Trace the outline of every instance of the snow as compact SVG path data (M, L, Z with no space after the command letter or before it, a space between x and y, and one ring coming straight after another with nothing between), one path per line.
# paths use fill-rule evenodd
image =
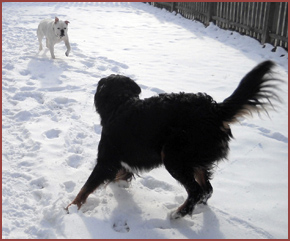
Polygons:
M271 51L273 46L266 44L264 48L258 41L231 31L222 30L212 24L206 28L199 22L184 19L179 15L141 3L102 3L98 2L86 3L67 2L39 3L18 2L14 3L2 3L2 238L101 238L288 238L288 53L279 46L276 52ZM68 215L64 209L74 198L88 177L94 166L101 132L99 117L94 111L93 98L98 80L111 74L122 74L133 78L142 88L142 99L164 92L207 92L217 101L221 101L231 94L243 76L257 64L269 58L277 63L276 73L285 81L279 94L283 102L267 115L244 119L231 127L235 138L230 144L231 151L228 159L217 166L212 182L214 193L207 206L197 206L192 217L171 221L168 215L186 200L186 192L163 167L155 169L136 178L127 189L114 183L99 189L89 196L86 204L79 210L71 205ZM65 47L63 42L55 46L56 59L52 61L48 49L38 53L36 30L40 20L56 16L63 20L69 20L69 35L72 51L69 57L65 56Z

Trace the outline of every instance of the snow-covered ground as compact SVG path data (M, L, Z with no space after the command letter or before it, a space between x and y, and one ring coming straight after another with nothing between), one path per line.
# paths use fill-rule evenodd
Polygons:
M288 238L288 53L281 48L271 53L272 46L267 43L264 49L256 40L231 31L221 30L212 24L206 29L202 24L142 3L60 3L2 3L2 238ZM218 165L212 182L214 193L207 206L197 206L193 216L175 221L170 220L168 215L186 199L186 192L170 175L164 168L155 169L136 178L128 189L111 184L94 192L79 211L72 206L68 215L64 209L74 198L94 167L101 130L98 117L93 106L93 97L99 79L114 73L124 74L134 79L142 88L142 99L163 92L206 92L218 101L228 97L237 86L242 77L258 63L270 59L277 63L276 71L281 78L286 80L279 95L283 101L275 112L269 112L270 118L264 115L242 120L231 128L235 138L231 143L231 152L228 159ZM52 60L47 49L39 53L36 32L39 21L56 16L63 20L69 20L69 34L72 50L71 55L66 58L64 42L55 46L56 59Z

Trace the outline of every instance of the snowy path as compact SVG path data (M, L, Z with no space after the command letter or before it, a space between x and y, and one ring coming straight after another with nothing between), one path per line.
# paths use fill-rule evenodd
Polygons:
M2 238L288 238L288 85L282 86L281 97L284 101L275 112L270 112L271 119L265 116L244 120L231 128L236 139L231 142L231 153L228 160L218 165L213 181L214 192L208 206L198 206L194 216L171 222L167 215L186 199L185 190L161 167L136 178L128 189L112 184L93 193L79 212L74 206L67 215L63 208L74 198L94 166L101 129L98 116L93 108L93 96L99 79L113 73L119 73L132 77L142 88L142 99L163 92L206 92L219 101L229 96L243 76L259 62L270 59L278 63L277 72L284 79L288 79L288 53L279 47L276 53L271 52L272 46L268 45L264 48L255 40L229 31L220 30L214 24L205 29L201 23L194 22L142 3L2 3ZM62 20L69 20L69 34L72 50L71 55L66 58L64 42L55 46L56 59L52 61L48 49L38 53L36 30L41 19L57 16Z

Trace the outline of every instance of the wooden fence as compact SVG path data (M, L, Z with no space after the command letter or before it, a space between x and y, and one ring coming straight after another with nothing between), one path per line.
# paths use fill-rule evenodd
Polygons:
M180 14L184 17L202 22L207 27L211 21L222 29L229 29L254 38L261 42L261 44L270 43L275 47L272 51L276 50L277 46L281 46L288 51L288 2L149 2L154 6L165 9L171 12L175 12Z

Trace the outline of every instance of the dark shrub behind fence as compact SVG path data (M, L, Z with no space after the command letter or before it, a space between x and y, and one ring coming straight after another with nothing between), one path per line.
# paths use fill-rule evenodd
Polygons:
M252 37L261 42L261 44L268 43L272 44L275 47L273 51L275 51L277 46L281 46L288 51L288 2L150 2L151 5L161 8L164 8L170 12L174 11L189 19L193 19L201 22L207 27L211 21L212 22L223 29L233 30Z

